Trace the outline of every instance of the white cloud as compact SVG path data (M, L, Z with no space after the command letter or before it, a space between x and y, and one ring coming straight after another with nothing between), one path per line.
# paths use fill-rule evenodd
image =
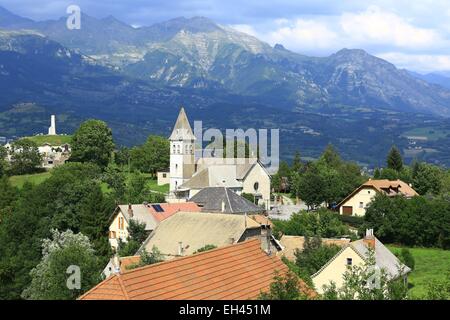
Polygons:
M264 25L255 26L245 25L238 30L249 33L273 45L278 42L291 50L301 53L313 55L329 55L343 48L357 48L364 49L388 60L399 66L419 71L430 71L443 69L448 70L448 55L450 44L450 29L446 29L446 24L442 23L434 27L423 27L415 20L409 19L391 11L386 10L376 6L370 6L363 10L352 12L347 11L335 16L313 15L291 19L275 19ZM443 12L444 16L450 12Z
M258 35L254 28L252 26L244 24L237 24L228 26L236 30L250 35L253 36L257 37Z
M394 64L398 67L423 73L427 73L435 71L450 71L450 55L430 54L407 54L399 52L389 52L385 53L380 53L375 55L390 62Z
M370 43L387 45L402 48L411 48L416 49L439 45L444 41L435 30L416 27L401 17L393 13L382 10L375 6L371 6L366 11L359 13L344 13L340 19L340 26L344 34L348 37L355 43Z
M335 46L338 35L334 32L325 24L321 22L309 19L308 20L302 19L298 19L290 23L288 20L278 20L277 24L279 28L262 37L271 44L280 43L286 46L292 50L307 52L307 51L319 49L328 48Z

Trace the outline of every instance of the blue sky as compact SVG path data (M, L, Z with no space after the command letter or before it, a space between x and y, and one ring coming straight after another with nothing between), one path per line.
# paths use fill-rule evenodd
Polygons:
M289 49L304 54L321 56L328 55L344 47L364 49L370 53L390 61L400 67L424 73L434 71L450 71L450 0L444 0L289 0L272 1L254 0L165 0L71 0L0 0L0 5L18 14L38 20L55 19L64 16L68 5L77 3L85 13L97 17L113 16L135 26L147 25L180 16L205 16L221 24L230 26L253 35L271 44L280 43Z

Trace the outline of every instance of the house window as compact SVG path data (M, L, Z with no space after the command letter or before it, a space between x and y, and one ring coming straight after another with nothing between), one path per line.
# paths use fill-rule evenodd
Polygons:
M352 258L347 258L347 266L351 266L352 264Z
M110 236L109 234L110 239L116 239L116 232L114 231L110 231Z
M364 208L364 203L362 202L359 203L359 208Z
M166 178L167 176L167 174L165 173L163 173L163 178Z
M119 225L119 229L122 230L124 229L124 221L123 217L119 217L118 221Z
M254 185L254 191L258 191L259 187L259 183L257 182L255 182Z

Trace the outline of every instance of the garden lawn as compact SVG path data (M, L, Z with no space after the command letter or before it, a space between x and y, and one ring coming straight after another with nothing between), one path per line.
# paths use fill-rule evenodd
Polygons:
M18 188L22 188L25 183L28 182L37 185L43 182L50 177L51 173L49 172L42 172L44 173L40 173L25 175L12 176L9 178L12 185L18 187Z
M35 136L27 137L25 138L33 141L39 146L43 145L47 143L53 146L58 146L66 144L70 144L72 140L72 135L52 135L54 136L46 135L37 135L39 136Z
M450 270L450 250L446 250L430 248L408 248L415 259L415 270L410 273L408 277L408 280L411 286L410 291L411 298L419 298L424 296L426 292L426 285L432 280L442 280ZM393 253L401 251L401 247L392 245L388 245L389 248Z
M151 190L157 192L166 194L169 193L169 184L163 185L158 187L157 180L151 179L149 179L148 185Z

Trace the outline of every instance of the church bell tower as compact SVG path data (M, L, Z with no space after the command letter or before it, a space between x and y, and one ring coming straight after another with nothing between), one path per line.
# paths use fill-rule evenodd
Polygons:
M186 114L184 108L181 109L174 127L169 139L170 143L170 193L173 194L179 189L181 185L190 179L195 172L195 160L194 156L195 152L195 138Z

